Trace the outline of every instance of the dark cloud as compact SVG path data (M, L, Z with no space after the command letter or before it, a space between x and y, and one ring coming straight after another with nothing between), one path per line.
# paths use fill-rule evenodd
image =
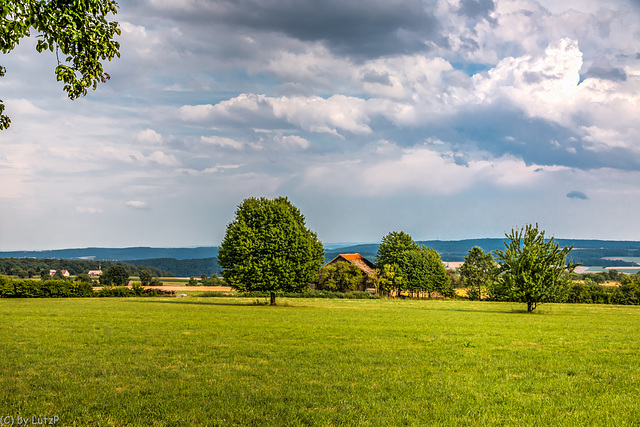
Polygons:
M597 78L609 80L614 81L627 81L627 74L623 69L619 68L591 66L587 72L584 77L587 78Z
M384 85L391 85L391 84L388 72L380 73L372 70L368 70L362 77L362 82L372 83L376 83Z
M568 193L567 193L566 197L572 199L576 199L587 200L588 198L586 194L582 192L573 190L575 191L572 191Z
M495 5L493 0L462 0L460 3L460 7L457 13L472 18L487 18L490 12L491 12L495 9Z
M583 148L593 144L582 141L581 136L572 130L550 121L528 117L522 112L511 110L506 106L493 106L480 109L466 111L436 123L430 123L428 129L422 129L429 134L422 137L434 137L451 143L453 148L461 152L478 150L491 153L495 157L510 155L523 159L527 164L535 164L543 166L560 165L585 170L608 167L624 170L640 170L640 158L627 149L619 147L601 151ZM420 137L416 135L412 140L419 141ZM406 137L408 132L402 131Z
M301 1L279 0L220 0L213 2L201 4L189 10L159 10L172 18L188 21L198 25L222 24L232 29L236 27L243 32L251 31L280 33L302 41L316 41L323 42L335 52L357 58L369 58L394 54L418 52L427 50L425 42L439 40L439 23L422 1L414 0L405 1L375 0L360 1L350 0Z

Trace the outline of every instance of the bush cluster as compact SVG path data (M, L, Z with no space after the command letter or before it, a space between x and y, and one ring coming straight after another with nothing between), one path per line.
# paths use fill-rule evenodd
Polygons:
M84 282L57 280L38 281L25 279L12 281L3 276L0 276L0 297L5 298L53 298L76 297L88 297L93 296L93 289L91 284Z
M83 281L59 280L50 280L42 281L25 279L23 280L12 280L0 274L0 298L56 298L79 297L121 297L144 296L173 295L177 293L171 290L151 289L144 289L140 286L131 288L125 286L109 287L105 287L100 290L94 290L91 284Z
M579 283L575 282L570 285L564 302L571 303L615 304L624 305L636 305L640 304L640 278L623 278L620 286L604 286L592 283Z

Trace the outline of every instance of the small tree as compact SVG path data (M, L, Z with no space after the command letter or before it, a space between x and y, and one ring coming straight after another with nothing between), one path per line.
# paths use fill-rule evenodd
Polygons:
M270 303L275 306L277 291L299 292L307 289L309 284L317 279L319 270L324 261L324 249L316 234L305 226L305 218L287 198L279 197L272 200L265 198L247 198L237 207L235 220L227 226L224 239L220 246L218 256L219 264L222 268L225 281L235 289L243 291L265 291L270 293Z
M140 281L142 286L150 286L151 283L153 278L151 274L146 270L142 270L139 275Z
M545 232L539 230L537 223L535 226L528 224L524 228L517 230L512 229L511 234L505 234L508 240L504 242L505 251L496 250L496 256L500 265L500 274L498 284L494 289L498 291L498 295L508 300L527 303L527 311L532 312L540 303L556 301L569 282L569 275L579 264L571 262L567 263L567 257L574 246L559 248L553 237L546 242L544 236Z
M321 269L318 282L320 289L344 292L358 290L362 285L364 280L362 270L355 265L348 262L341 261L332 266L327 266Z
M121 265L114 265L105 270L99 279L102 286L127 286L129 281L129 274L125 267Z
M394 290L400 293L404 282L398 266L396 265L385 264L382 268L376 269L374 283L376 288L376 292L380 295L388 295Z
M453 291L449 277L438 253L431 248L421 245L419 250L411 250L405 251L401 257L400 269L402 271L405 284L405 289L418 294L425 292L430 296L434 291L446 296L450 296Z
M464 263L460 266L459 271L467 291L467 296L472 300L481 300L484 292L484 288L490 285L495 278L498 272L498 266L490 253L485 253L483 249L476 246L469 251L468 255L464 257Z

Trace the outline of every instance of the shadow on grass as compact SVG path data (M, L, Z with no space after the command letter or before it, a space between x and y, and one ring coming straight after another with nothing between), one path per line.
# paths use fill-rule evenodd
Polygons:
M232 302L234 303L226 303L222 301L195 301L185 300L184 298L176 299L158 300L139 299L135 300L131 299L127 299L124 301L131 302L153 303L170 304L197 305L229 306L248 307L293 307L287 303L276 304L275 306L271 306L267 303L259 302L255 300L244 303Z

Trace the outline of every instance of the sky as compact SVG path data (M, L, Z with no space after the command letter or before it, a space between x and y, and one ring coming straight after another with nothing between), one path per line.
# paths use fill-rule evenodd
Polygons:
M416 240L502 237L513 228L535 223L557 238L640 240L640 0L541 0L120 0L118 14L109 18L120 23L121 57L103 65L112 78L80 100L70 101L55 78L56 54L35 52L35 37L23 39L17 48L0 58L8 73L0 81L0 93L13 124L0 133L0 250L35 250L93 246L112 247L140 246L181 247L219 245L238 205L246 198L288 196L323 242L378 242L387 232L404 230Z

